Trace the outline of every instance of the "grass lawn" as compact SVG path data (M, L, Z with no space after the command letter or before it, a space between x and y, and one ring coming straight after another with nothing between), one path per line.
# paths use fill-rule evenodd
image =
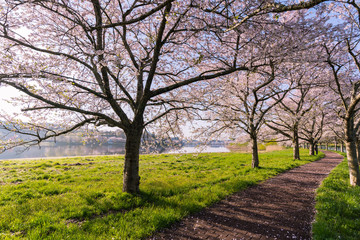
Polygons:
M349 174L346 157L344 161L338 165L323 182L321 186L317 191L316 204L316 208L317 212L315 221L313 224L313 239L317 240L333 239L360 240L360 187L351 187L349 184Z
M173 155L168 154L156 155L142 155L140 163L141 171L141 194L137 196L122 193L122 178L123 156L82 157L45 160L4 160L0 162L0 239L140 239L150 235L156 230L176 221L188 214L199 210L219 200L232 193L257 183L286 170L320 158L323 154L316 157L307 156L307 150L302 151L302 161L292 161L292 150L260 154L260 169L251 169L251 154L225 153Z

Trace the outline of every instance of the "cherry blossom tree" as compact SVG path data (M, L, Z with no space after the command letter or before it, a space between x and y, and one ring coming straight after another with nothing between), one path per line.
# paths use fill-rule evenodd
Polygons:
M0 18L1 58L0 85L11 86L24 94L14 99L14 103L22 107L23 119L3 114L4 128L28 137L19 139L8 139L4 144L5 149L19 145L37 144L47 139L62 135L82 127L105 125L122 129L126 136L126 148L123 185L123 191L131 193L139 193L139 149L143 131L171 112L192 108L185 101L179 100L179 96L191 90L185 86L199 82L214 79L240 71L247 71L257 67L249 65L247 53L243 48L254 36L251 19L273 12L282 12L313 7L325 1L314 0L286 5L267 1L177 1L173 0L155 1L101 1L97 0L85 1L54 1L0 0Z
M356 71L354 67L356 66L360 67L357 59L350 44L350 41L346 41L348 54L353 55L354 62L350 61L349 56L344 55L344 51L335 52L338 48L342 48L343 51L345 47L343 42L332 48L326 46L326 51L328 54L328 63L333 75L334 82L331 87L333 91L337 94L341 103L341 109L339 109L338 114L343 121L344 137L350 174L350 185L360 185L360 179L359 166L357 158L356 143L356 114L359 109L358 104L360 101L360 94L358 90L360 86L360 83Z
M325 95L320 95L318 101L314 101L312 109L306 114L302 120L302 123L299 130L299 139L306 141L309 145L309 155L315 155L315 147L320 141L323 137L327 129L329 123L327 119L329 113L330 107L328 103L322 101Z
M267 17L257 18L258 21L272 23L271 27L266 27L261 24L257 26L253 24L254 31L258 29L252 41L244 46L250 54L249 61L251 66L256 66L255 70L244 71L240 73L233 74L229 77L225 77L215 82L210 82L202 89L213 89L210 92L201 94L198 101L203 103L204 108L207 112L204 117L200 115L200 119L205 120L212 123L211 127L206 127L206 133L231 132L230 135L239 135L244 132L250 137L252 148L252 167L259 167L258 146L258 134L265 121L267 113L275 106L281 102L295 81L293 75L298 69L294 68L296 61L304 62L304 52L309 50L312 46L312 40L316 39L317 35L311 34L310 29L306 25L306 14L302 13L294 13L286 16L280 16L270 19ZM263 38L268 38L272 40L271 44L264 42ZM283 34L281 36L277 35L279 31Z
M327 80L325 80L322 74L323 70L322 64L307 62L309 63L296 65L290 75L294 82L296 82L296 86L278 106L271 111L272 117L266 124L276 134L280 134L280 138L279 141L291 141L293 146L294 154L293 153L294 159L300 159L299 144L300 139L310 144L310 155L313 155L313 150L315 145L320 139L322 135L324 124L324 118L329 109L324 106L328 101L327 93L325 90Z
M341 20L329 31L328 38L323 45L329 72L328 74L331 80L329 87L337 97L336 107L335 111L341 121L342 127L342 131L338 131L338 136L343 138L345 143L349 169L350 181L351 186L360 185L360 180L359 165L356 146L359 117L358 115L359 111L360 92L359 91L360 84L359 43L360 42L359 33L360 5L355 1L340 2L340 1L329 5L328 11Z
M270 60L269 65L261 68L261 71L243 73L212 84L212 91L210 97L211 101L205 101L204 104L208 112L203 120L211 121L212 125L209 131L213 132L224 131L243 131L248 135L251 140L252 150L252 167L255 168L259 167L258 146L258 133L264 122L264 118L269 110L283 99L286 94L288 86L286 89L283 82L283 88L280 88L280 81L276 77L276 68L274 63Z
M299 143L299 131L302 126L301 125L305 116L314 106L313 99L308 97L312 85L306 85L304 86L299 83L299 86L288 94L287 98L278 105L273 111L272 118L266 122L267 127L273 130L275 133L280 134L286 138L283 140L291 140L293 147L293 156L295 160L300 160ZM300 81L304 75L300 75Z

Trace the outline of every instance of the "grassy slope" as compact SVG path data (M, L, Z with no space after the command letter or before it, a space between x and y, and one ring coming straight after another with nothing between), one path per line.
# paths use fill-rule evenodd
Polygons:
M333 170L329 176L324 180L321 186L317 191L316 204L316 208L317 212L315 221L313 224L313 238L316 240L335 239L358 240L360 239L360 187L351 187L349 184L349 173L346 158L343 162Z
M57 159L49 160L18 160L0 161L0 239L139 239L149 235L156 230L217 201L232 193L245 188L293 167L307 163L315 159L304 154L301 161L292 161L292 150L260 154L261 169L251 169L251 154L227 153L188 155L141 155L141 195L133 196L121 192L122 186L122 174L123 156L86 157Z

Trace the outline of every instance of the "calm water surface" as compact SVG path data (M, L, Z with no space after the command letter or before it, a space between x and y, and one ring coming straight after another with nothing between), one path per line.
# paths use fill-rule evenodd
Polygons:
M0 154L0 159L7 159L30 158L38 158L57 157L78 156L101 155L106 155L125 154L125 148L114 145L97 145L93 146L85 145L65 145L63 146L53 146L33 147L25 151L13 149ZM202 146L200 147L183 147L179 149L166 151L165 153L181 153L218 152L230 152L226 147L220 147Z

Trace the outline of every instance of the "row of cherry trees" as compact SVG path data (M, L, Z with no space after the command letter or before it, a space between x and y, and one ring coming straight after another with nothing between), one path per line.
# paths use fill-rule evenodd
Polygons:
M241 129L247 133L252 142L253 167L257 167L259 163L257 144L258 136L262 135L263 140L269 139L269 135L278 134L278 139L292 142L294 149L294 159L299 159L299 140L308 142L310 146L310 154L314 154L314 146L323 138L332 139L336 138L344 142L346 146L351 186L359 185L359 161L360 151L359 136L360 120L359 116L360 86L359 31L360 21L360 6L354 1L349 1L345 3L333 1L323 9L318 9L317 13L310 11L307 15L299 12L283 15L276 15L276 20L281 23L275 24L271 29L276 31L276 27L290 25L280 31L285 39L276 39L276 35L267 34L271 42L266 44L271 47L272 41L276 42L276 46L268 52L263 52L261 56L268 59L267 63L260 67L239 73L233 79L229 78L216 82L215 88L226 94L221 95L214 93L218 98L207 113L210 117L205 118L216 122L218 131L227 130L231 131ZM296 28L296 34L290 31ZM286 48L281 42L286 41Z
M360 65L358 59L359 23L359 8L355 1L342 2L319 0L299 1L288 1L286 5L270 0L243 1L221 0L208 1L194 0L165 0L161 1L145 0L122 1L106 0L71 1L45 0L0 0L0 85L17 89L22 94L11 99L14 104L22 107L22 115L1 113L2 128L14 133L19 137L6 138L2 144L3 151L20 145L27 146L83 128L91 129L103 125L122 129L126 136L126 149L123 180L123 192L139 193L139 150L144 129L161 129L165 132L179 130L185 118L211 121L213 132L227 130L247 133L253 144L253 167L259 167L257 148L258 137L264 129L270 129L290 140L297 146L300 138L313 145L324 131L324 123L342 124L342 128L331 128L346 141L352 186L360 183L355 144L360 123L358 115ZM299 158L298 150L295 146L295 158Z

